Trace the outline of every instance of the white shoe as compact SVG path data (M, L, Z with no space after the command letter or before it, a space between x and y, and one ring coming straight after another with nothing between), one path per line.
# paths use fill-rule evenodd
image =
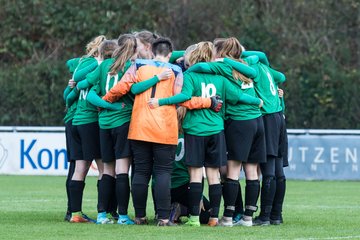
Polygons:
M253 226L253 224L252 220L245 221L242 217L238 222L234 223L234 226L244 226L249 227Z
M232 218L230 217L225 217L223 216L219 222L219 226L229 227L233 227L233 225Z

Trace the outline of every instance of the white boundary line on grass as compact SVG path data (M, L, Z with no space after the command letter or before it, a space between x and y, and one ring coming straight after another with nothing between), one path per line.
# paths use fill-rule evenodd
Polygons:
M316 238L297 238L294 240L330 240L345 239L360 239L360 235L356 235L358 236L346 236L332 237Z

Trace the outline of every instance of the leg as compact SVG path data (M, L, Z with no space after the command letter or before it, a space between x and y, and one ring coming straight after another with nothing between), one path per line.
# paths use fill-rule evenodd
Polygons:
M118 223L123 224L132 224L132 222L127 215L128 213L128 208L130 195L129 174L128 174L131 163L131 158L127 158L117 159L116 162L116 197L118 205L118 211L120 216L119 219Z
M258 178L257 170L258 168L258 164L256 163L247 163L243 165L245 170L246 176L245 199L245 211L243 219L246 221L250 221L252 222L253 213L257 210L257 201L259 196L260 190L260 184Z
M205 167L207 178L209 185L209 197L211 208L210 216L209 225L212 226L216 225L219 213L220 206L222 193L222 188L219 179L219 168L215 168Z
M154 170L153 168L155 178L155 182L154 189L156 205L159 220L163 220L167 222L169 218L171 201L170 195L171 181L171 175L173 164L174 158L175 160L176 145L158 144L153 144L154 162Z
M270 223L270 215L273 201L276 189L275 174L275 157L269 156L267 158L267 162L265 163L260 164L261 172L263 176L262 180L261 195L261 209L259 217L260 222L261 220L261 223L254 222L255 225L269 225Z
M223 188L223 190L224 206L225 204L223 216L225 217L224 220L229 220L226 222L232 223L232 218L235 210L235 206L236 200L238 196L238 191L240 187L239 181L239 177L241 166L241 162L232 160L228 160L227 165L227 177L224 183Z
M73 219L74 215L79 216L78 218L81 216L82 206L83 191L85 186L85 182L84 181L87 173L90 166L90 161L81 160L77 160L77 161L72 179L70 182L69 187L71 198L71 209L74 214L72 218L73 220L71 221L77 221Z
M286 178L284 174L283 167L283 163L282 158L277 158L279 159L276 159L275 169L276 183L276 190L272 207L270 218L270 222L275 225L282 223L282 211L283 203L285 195L286 187Z
M141 141L137 141L133 140L135 141L131 141L131 145L134 155L134 175L132 181L132 193L133 203L135 210L135 217L142 220L137 221L137 223L144 223L146 215L146 205L148 193L148 183L149 183L153 167L153 162L152 143L145 142Z
M110 206L113 196L114 198L115 184L115 161L111 161L113 162L107 162L103 163L103 174L101 180L99 180L98 193L98 214L97 223L100 224L113 223L113 221L109 219L106 215Z

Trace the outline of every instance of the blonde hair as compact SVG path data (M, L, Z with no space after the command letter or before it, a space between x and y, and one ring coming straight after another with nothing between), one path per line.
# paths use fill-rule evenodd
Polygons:
M191 53L197 46L197 44L192 44L194 45L191 45L188 47L187 48L185 51L184 56L184 65L186 69L190 66L189 61L189 57Z
M86 45L86 57L94 57L98 55L99 47L102 42L106 40L106 37L103 35L102 35L95 37L93 40Z
M102 59L106 59L111 58L111 57L114 52L118 47L118 44L113 40L106 40L102 42L99 47L99 55Z
M118 41L118 47L115 51L112 57L116 59L115 60L113 64L111 66L109 71L110 75L116 75L120 70L123 71L126 63L136 52L137 45L135 36L132 34L124 34L119 36Z
M208 62L212 61L214 54L214 47L213 43L209 42L205 41L207 42L201 42L197 44L194 50L190 53L189 60L189 64L192 65L199 62Z
M217 54L218 57L225 58L229 58L240 62L244 64L247 64L240 58L244 48L243 47L237 39L233 37L229 37L231 38L219 38L214 40L214 43ZM252 80L248 78L241 73L233 69L233 70L232 74L234 79L239 80L240 80L245 83L248 84L252 82Z
M179 106L176 111L177 111L178 126L179 132L179 133L183 133L182 124L186 114L187 110L185 107Z

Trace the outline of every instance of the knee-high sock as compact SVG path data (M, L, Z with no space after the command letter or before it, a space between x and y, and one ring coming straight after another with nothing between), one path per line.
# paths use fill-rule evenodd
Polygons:
M71 208L72 212L77 212L82 211L82 203L83 193L85 185L85 182L83 181L79 181L71 180L69 186L70 193L71 199Z
M224 210L224 214L222 214L226 217L233 217L233 215L235 211L235 204L238 193L239 187L239 182L238 180L234 180L227 178L224 183L223 187L223 191L224 205L225 205Z
M245 195L245 211L244 215L252 217L254 212L257 210L257 201L259 196L260 190L260 185L259 180L246 180Z
M120 215L127 215L128 206L129 202L130 193L129 178L128 174L118 174L116 180L116 196L118 203L118 211Z

